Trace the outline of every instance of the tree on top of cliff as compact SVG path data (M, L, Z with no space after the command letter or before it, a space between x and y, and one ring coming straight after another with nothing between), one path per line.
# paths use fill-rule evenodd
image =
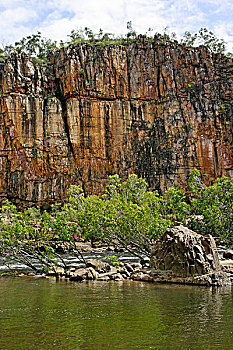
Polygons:
M74 30L68 35L68 39L64 42L61 40L59 44L55 41L41 37L41 32L24 37L19 41L14 43L14 45L7 45L0 49L0 62L8 58L11 53L25 53L33 57L34 61L38 63L46 63L49 52L69 45L76 45L82 43L88 43L88 44L102 47L109 45L127 44L132 42L136 42L138 38L137 34L132 25L132 21L127 21L127 28L128 31L125 36L120 36L116 37L111 33L106 33L100 28L97 34L93 32L93 30L87 27ZM207 47L211 52L216 53L226 54L226 42L222 39L218 39L214 33L206 28L202 28L196 33L192 34L186 30L183 37L180 41L181 44L185 44L188 46L196 46L203 45ZM155 35L157 43L166 44L174 44L178 43L176 35L174 32L168 33L167 28L165 28L163 33L156 33ZM154 36L146 36L150 41L154 41ZM231 52L226 55L232 57ZM153 31L149 27L148 32Z
M128 33L126 35L128 40L129 39L135 39L137 35L136 31L133 29L132 25L132 21L129 21L128 23L127 21L127 25Z
M50 39L43 38L41 35L41 32L38 31L36 34L33 34L26 37L24 37L19 41L14 43L14 45L6 45L0 52L0 59L6 58L12 53L24 53L36 59L36 62L41 63L45 62L48 55L51 50L57 49L57 45L56 41L53 41Z
M183 43L187 45L188 46L196 46L203 45L207 47L211 52L216 53L225 53L226 49L226 44L224 40L222 39L218 39L214 33L206 28L201 28L199 31L193 34L187 31L184 33L184 37L181 39L181 43Z

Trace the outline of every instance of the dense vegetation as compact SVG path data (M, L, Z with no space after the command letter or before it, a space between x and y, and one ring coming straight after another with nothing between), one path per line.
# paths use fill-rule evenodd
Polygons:
M71 45L75 46L81 43L87 43L94 46L101 47L108 45L126 45L132 42L138 42L138 35L133 28L131 20L127 24L127 31L126 35L116 36L111 33L106 33L100 28L98 33L94 33L91 29L87 27L74 30L67 36L67 40L59 42L44 38L41 36L41 32L24 37L20 40L12 45L4 45L0 50L0 62L6 60L11 53L25 53L33 57L35 62L41 64L46 64L48 61L48 56L49 52ZM218 39L213 32L205 28L201 28L199 31L193 34L187 31L184 34L179 43L192 47L194 46L205 45L212 53L222 53L232 57L232 53L226 53L226 44L223 39ZM150 27L146 34L148 41L154 41L155 36L157 41L162 44L171 44L178 43L177 37L174 32L169 33L166 27L162 33L156 33L152 36L152 30Z
M23 257L24 262L30 264L30 258L35 256L43 262L45 266L50 266L56 254L54 248L54 242L58 241L67 242L71 247L75 247L75 241L82 240L96 242L126 247L139 256L150 255L151 245L166 229L180 222L197 232L204 235L210 233L219 241L223 241L228 245L233 244L233 181L225 177L218 180L216 184L208 187L205 184L199 171L195 169L190 176L188 187L185 191L177 184L167 190L163 196L159 196L157 192L148 191L146 181L134 175L130 175L127 181L123 182L118 175L110 176L106 188L105 194L101 196L92 195L85 197L80 186L73 186L69 189L67 202L62 206L58 204L53 205L49 211L42 211L38 208L29 208L19 213L15 206L7 200L1 208L0 233L0 255L16 259Z

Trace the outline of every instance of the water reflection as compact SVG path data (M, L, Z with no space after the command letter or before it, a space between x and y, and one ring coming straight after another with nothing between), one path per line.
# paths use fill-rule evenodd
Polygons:
M135 282L109 283L94 282L88 283L80 283L50 280L22 278L21 279L1 278L0 283L0 349L60 349L80 349L84 350L109 349L221 349L231 349L233 342L232 326L233 318L232 292L231 288L213 288L186 286L162 285Z
M229 314L230 307L232 311L231 291L231 287L228 288L207 288L201 299L200 297L198 308L196 313L192 319L186 317L186 322L192 325L193 329L198 332L198 336L196 340L197 345L202 343L204 339L211 339L211 343L214 343L216 348L220 349L224 335L228 338L224 328L229 328L229 323L231 319L231 332L232 330L232 318ZM228 349L233 348L232 344L230 341ZM227 339L225 341L227 344Z
M227 288L208 288L204 287L176 286L175 290L170 290L170 305L166 305L166 302L164 303L166 315L169 315L167 322L172 330L176 335L176 342L177 349L231 349L233 338L232 331L233 317L232 313L233 309L232 298L232 291L231 287ZM168 337L172 337L171 333ZM165 297L163 294L161 298Z

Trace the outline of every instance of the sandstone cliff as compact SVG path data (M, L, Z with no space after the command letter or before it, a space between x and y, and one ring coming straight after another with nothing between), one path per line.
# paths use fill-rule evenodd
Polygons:
M156 188L161 192L176 181L185 182L190 171L195 167L210 174L210 181L224 175L233 177L233 63L232 59L210 53L205 47L189 48L179 45L164 45L141 38L141 42L100 48L86 44L65 48L51 54L50 63L45 67L39 67L26 55L12 55L0 69L0 195L2 200L6 198L26 204L59 201L63 199L70 184L81 184L86 193L102 193L108 175L116 173L123 177L131 173L136 173L145 178L151 188Z

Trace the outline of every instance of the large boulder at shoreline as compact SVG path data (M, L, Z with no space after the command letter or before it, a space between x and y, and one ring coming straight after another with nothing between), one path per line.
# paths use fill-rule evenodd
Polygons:
M171 282L178 283L189 283L209 285L226 285L231 283L226 273L222 269L220 264L217 250L215 242L211 235L203 236L196 233L181 225L176 227L168 229L156 242L152 250L151 257L151 265L153 269L152 273L155 281Z

